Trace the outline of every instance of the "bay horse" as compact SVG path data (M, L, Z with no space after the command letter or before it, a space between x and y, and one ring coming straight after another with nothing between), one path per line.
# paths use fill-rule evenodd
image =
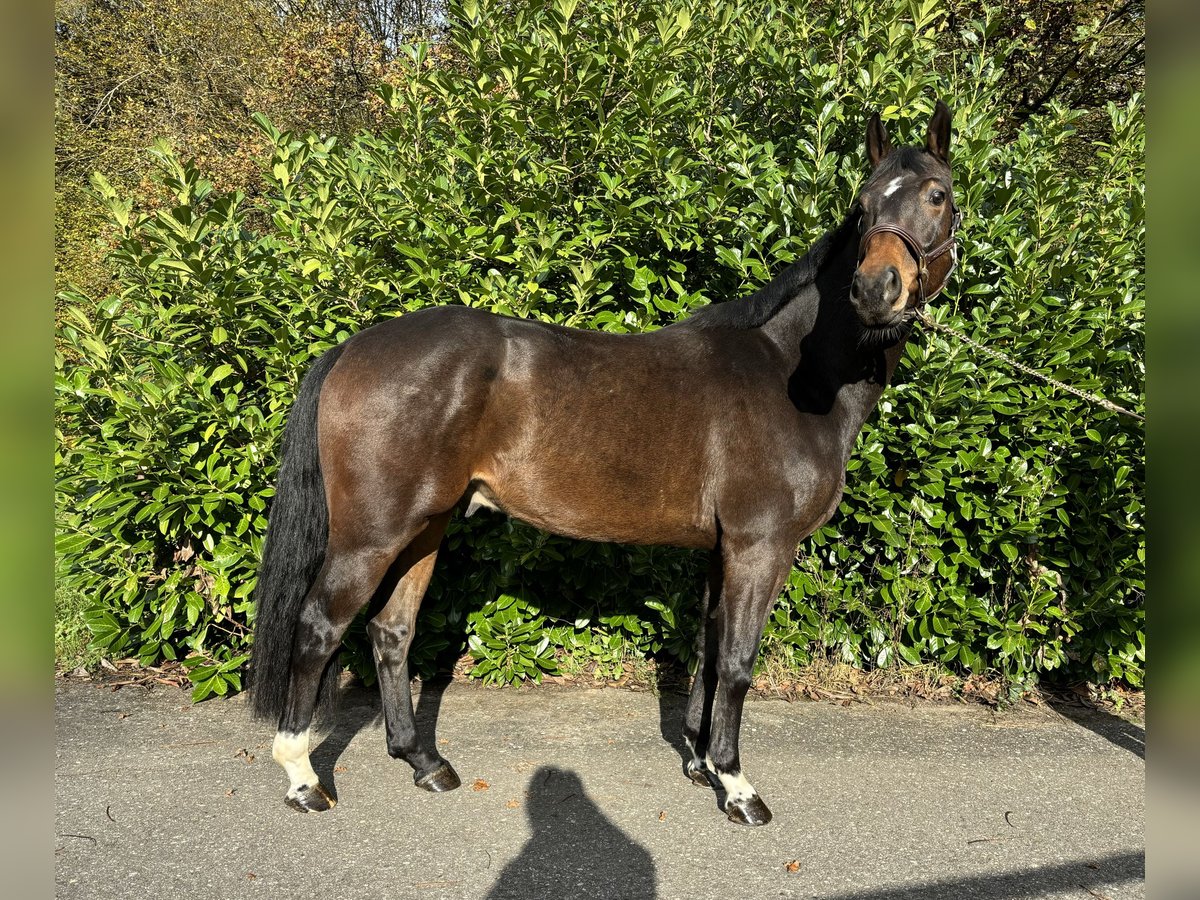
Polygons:
M309 732L318 701L336 684L334 658L346 628L379 590L390 596L368 625L381 690L388 753L413 767L416 786L440 793L460 786L457 772L415 728L407 659L417 616L449 518L460 502L493 508L552 533L585 540L681 546L710 552L698 644L699 665L685 710L686 774L699 784L724 788L728 819L749 826L769 823L772 814L743 772L738 747L741 716L763 627L788 575L798 544L835 514L855 438L893 375L917 311L943 288L956 262L955 233L959 223L949 162L951 111L938 100L923 146L893 148L877 113L865 132L871 173L845 220L749 299L716 303L655 332L625 335L575 329L452 306L424 309L369 327L318 358L304 378L285 430L281 466L257 586L250 684L254 712L279 724L272 750L291 782L284 801L299 811L325 811L335 803L309 764Z

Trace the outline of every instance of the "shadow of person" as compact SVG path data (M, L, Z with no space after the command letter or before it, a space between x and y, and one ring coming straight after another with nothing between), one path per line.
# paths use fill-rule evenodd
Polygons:
M586 897L598 900L646 900L656 897L656 871L650 853L608 820L588 796L578 775L569 770L545 766L539 768L531 779L526 808L533 834L517 856L504 867L487 900L560 900L571 897Z

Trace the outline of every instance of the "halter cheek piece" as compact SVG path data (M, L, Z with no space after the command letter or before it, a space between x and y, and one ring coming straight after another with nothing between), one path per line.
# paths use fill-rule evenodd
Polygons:
M957 265L957 253L956 234L962 220L962 214L958 207L954 205L949 237L926 252L918 240L911 232L899 225L892 223L877 224L861 235L859 246L859 264L864 259L871 237L881 233L895 234L905 245L917 264L918 274L917 280L919 305L923 306L941 293ZM952 257L950 267L939 286L931 293L927 293L928 264L947 253Z

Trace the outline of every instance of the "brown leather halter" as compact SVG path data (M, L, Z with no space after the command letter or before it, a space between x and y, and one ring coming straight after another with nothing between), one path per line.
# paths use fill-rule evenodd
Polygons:
M957 265L957 256L956 233L961 223L962 214L958 207L954 205L949 237L929 250L925 250L913 234L902 226L892 223L880 223L867 230L860 238L858 264L865 258L871 237L881 233L890 233L900 238L916 262L918 271L918 305L922 306L941 293ZM939 286L931 293L926 293L926 279L928 275L928 263L939 258L947 252L951 253L951 265Z

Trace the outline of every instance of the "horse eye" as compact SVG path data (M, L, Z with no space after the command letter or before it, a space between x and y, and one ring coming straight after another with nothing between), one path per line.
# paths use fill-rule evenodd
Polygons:
M944 191L940 190L933 190L929 197L930 202L936 205L941 205L946 200L946 195Z

